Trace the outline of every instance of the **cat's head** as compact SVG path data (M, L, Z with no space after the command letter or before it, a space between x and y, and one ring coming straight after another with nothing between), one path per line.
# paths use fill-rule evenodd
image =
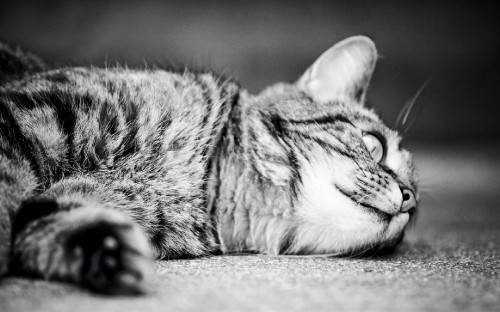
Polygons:
M287 201L291 204L288 224L294 230L286 231L288 238L280 242L279 251L285 253L329 253L354 254L396 245L402 238L406 227L417 207L417 195L414 169L410 153L401 147L401 137L397 132L387 127L373 111L365 106L365 95L377 58L377 52L372 40L359 36L346 39L326 51L305 73L296 83L273 85L254 98L248 112L248 117L259 121L249 129L247 146L256 174L273 187L288 189L291 199L276 195L274 205L280 206L278 202Z

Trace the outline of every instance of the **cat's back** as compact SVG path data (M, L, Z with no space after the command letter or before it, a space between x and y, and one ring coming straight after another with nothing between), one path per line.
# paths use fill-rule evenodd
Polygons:
M31 145L24 148L37 164L39 176L47 177L51 182L68 173L77 171L113 171L123 175L133 175L137 172L151 175L174 167L192 172L205 172L211 154L230 111L232 99L236 93L236 85L211 73L169 72L161 70L134 70L123 68L63 68L25 76L21 79L4 82L0 89L0 96L3 115L12 115L0 121L0 127L8 134L7 128L16 128L15 135L10 135L10 140Z

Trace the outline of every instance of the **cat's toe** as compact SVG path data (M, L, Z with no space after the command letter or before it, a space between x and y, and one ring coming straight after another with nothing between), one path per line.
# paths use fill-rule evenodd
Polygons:
M100 223L75 233L68 243L70 248L72 248L74 257L79 258L82 264L80 281L89 288L100 293L117 294L140 294L148 291L148 282L152 275L152 270L153 263L151 253L144 234L132 225L128 224L120 224Z

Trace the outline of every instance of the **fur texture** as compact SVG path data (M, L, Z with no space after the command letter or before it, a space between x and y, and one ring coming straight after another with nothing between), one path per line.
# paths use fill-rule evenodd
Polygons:
M366 37L353 37L336 45L322 55L296 83L274 85L255 96L249 94L233 81L211 73L175 72L160 70L135 70L123 68L66 68L49 70L35 57L1 45L0 101L0 273L10 272L75 282L102 293L139 293L144 291L151 272L152 259L195 257L223 252L257 252L273 254L327 254L351 255L393 246L402 239L404 229L416 207L416 186L410 154L401 148L398 134L384 125L374 112L363 106L367 87L375 66L377 55L374 44ZM373 152L384 150L381 159Z

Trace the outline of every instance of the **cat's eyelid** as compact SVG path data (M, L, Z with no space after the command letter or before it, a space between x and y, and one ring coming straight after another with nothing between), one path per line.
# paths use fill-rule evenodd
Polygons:
M363 136L366 135L372 135L376 137L376 138L380 140L384 148L387 146L387 141L384 135L382 135L379 131L373 130L365 131L363 130L362 132Z
M381 156L379 160L374 159L379 163L383 163L385 161L387 154L387 142L385 138L380 132L376 131L362 131L362 133L363 137L367 135L370 135L374 137L380 142L382 150L382 158ZM369 150L370 153L373 152Z

